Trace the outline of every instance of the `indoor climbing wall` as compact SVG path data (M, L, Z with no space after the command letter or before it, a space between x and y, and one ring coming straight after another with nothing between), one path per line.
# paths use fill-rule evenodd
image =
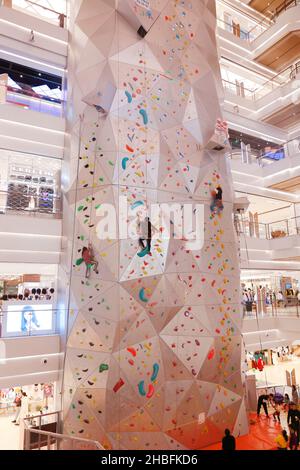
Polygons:
M220 114L219 95L220 80L215 35L215 6L212 0L73 0L72 36L68 70L70 98L73 104L69 111L70 144L66 204L70 224L74 212L73 243L66 250L71 262L68 336L64 375L64 432L79 437L98 440L107 449L198 449L221 440L226 426L237 435L248 432L241 375L241 336L240 279L236 240L232 222L233 194L231 180L225 157L226 129ZM185 237L178 238L174 232L167 236L164 223L151 220L157 231L149 252L141 252L138 241L119 231L119 207L121 198L127 202L129 216L139 211L145 215L154 203L204 204L204 245L192 250ZM116 208L116 233L104 239L101 210L106 203ZM222 190L221 206L213 203L212 193L219 185ZM85 259L83 252L90 245L94 256ZM86 261L92 261L89 275L86 270Z

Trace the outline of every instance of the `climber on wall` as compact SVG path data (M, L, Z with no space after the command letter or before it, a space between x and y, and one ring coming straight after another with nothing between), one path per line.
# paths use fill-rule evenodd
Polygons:
M138 254L139 257L142 257L150 253L151 249L152 235L152 233L157 231L157 230L152 224L149 217L145 217L142 221L139 215L138 217L137 228L137 232L139 236L138 242L141 249L141 250Z
M220 213L223 209L224 208L222 200L223 191L220 185L218 185L215 190L214 189L211 193L213 199L211 203L210 208L211 212L215 212Z
M86 266L86 273L84 277L89 278L91 273L91 269L93 266L93 270L98 274L98 262L95 258L93 251L92 245L89 241L88 247L83 247L82 250L81 255L82 257L76 261L76 265L78 266L84 262Z

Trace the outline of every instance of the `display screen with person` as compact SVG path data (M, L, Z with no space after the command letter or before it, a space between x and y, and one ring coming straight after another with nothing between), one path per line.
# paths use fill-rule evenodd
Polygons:
M21 329L23 332L32 330L33 329L38 329L41 327L40 326L37 319L35 311L32 306L30 306L26 305L22 310L21 315Z

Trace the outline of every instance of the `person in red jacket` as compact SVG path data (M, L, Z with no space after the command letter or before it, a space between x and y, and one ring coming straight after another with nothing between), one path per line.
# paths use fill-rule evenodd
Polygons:
M98 273L98 262L94 257L94 255L91 243L90 244L89 242L88 247L83 247L82 252L82 258L85 263L86 267L86 273L85 277L89 279L91 272L92 266L97 275Z
M257 362L257 368L259 371L263 371L264 367L264 362L260 356Z

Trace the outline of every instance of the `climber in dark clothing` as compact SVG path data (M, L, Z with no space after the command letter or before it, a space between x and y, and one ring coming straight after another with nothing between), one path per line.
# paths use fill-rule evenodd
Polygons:
M153 232L157 232L157 230L152 224L149 217L145 217L144 220L138 220L138 229L139 237L138 242L140 247L142 251L137 255L139 256L143 256L150 253L151 249L152 236Z
M214 189L211 193L212 197L212 201L210 207L211 212L215 212L219 213L223 210L224 206L223 207L222 197L223 191L220 185L218 185L215 190Z
M289 406L288 416L287 417L287 422L289 426L290 424L292 428L295 432L297 436L297 441L299 445L300 433L300 413L298 410L296 405L292 402L291 402Z
M257 406L257 416L261 415L260 414L261 406L263 406L265 413L267 417L269 416L268 414L267 403L269 399L269 395L264 395L264 394L259 396Z
M216 195L215 199L218 200L222 201L222 197L223 191L221 187L219 186L217 186L216 191Z

